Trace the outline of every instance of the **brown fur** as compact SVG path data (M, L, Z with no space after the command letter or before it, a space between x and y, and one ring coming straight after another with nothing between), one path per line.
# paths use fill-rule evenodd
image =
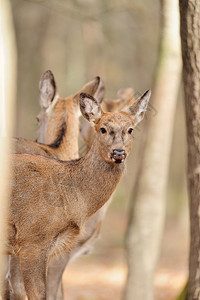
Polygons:
M43 75L40 81L40 100L41 110L38 116L39 126L39 134L37 139L40 143L30 141L20 138L13 139L15 148L14 153L25 153L41 155L54 158L58 158L62 160L68 160L78 158L78 137L79 131L78 120L80 112L78 100L81 92L86 92L97 96L100 102L102 101L104 87L102 82L99 77L98 77L84 85L82 89L72 96L65 98L59 98L57 94L57 89L54 77L51 71L46 71ZM6 293L10 293L13 299L25 299L25 292L23 286L23 282L21 278L20 270L17 259L11 256L10 261L10 269L8 278L6 280ZM57 291L58 286L53 290L53 281L55 277L55 270L51 273L51 264L50 262L49 271L49 294L51 294L53 300ZM50 145L40 144L42 143L47 143ZM51 279L51 274L53 274L53 279Z
M27 139L17 138L13 139L14 143L14 153L28 153L33 154L42 155L63 160L67 160L74 159L78 158L78 153L79 117L79 109L78 100L80 93L84 92L94 95L97 91L100 85L100 78L96 77L95 79L89 82L78 92L72 96L70 96L67 98L59 98L57 97L50 102L48 100L48 104L44 105L45 96L44 95L40 97L42 100L41 102L42 108L38 116L39 124L39 135L37 139L38 143L26 140ZM52 86L51 91L53 95L57 95ZM43 76L47 73L47 74L51 71L47 71ZM51 82L53 75L51 72ZM45 83L47 79L45 75ZM45 143L40 145L40 142ZM55 82L53 86L56 86Z
M128 156L132 141L131 135L127 132L130 127L135 125L130 110L125 113L117 113L113 114L105 113L99 113L98 105L87 95L81 93L81 109L84 116L95 123L96 135L95 140L90 151L82 158L78 160L66 162L59 161L41 156L26 154L15 155L14 166L14 175L13 188L9 218L9 252L19 257L22 272L26 291L29 299L46 299L46 273L47 263L50 257L61 247L61 251L70 251L71 244L74 243L88 218L104 205L104 204L110 197L119 181L124 169L124 163L116 164L111 157L114 149L124 149ZM146 103L143 112L146 108L150 94L140 102ZM106 135L101 133L100 126L104 126L107 131ZM110 127L112 127L114 134L110 135ZM141 106L139 102L139 115Z
M14 138L14 153L27 153L48 156L48 157L57 158L64 160L68 160L78 158L78 144L79 124L78 120L79 118L77 110L77 106L74 102L74 97L72 96L65 99L59 98L55 104L54 111L51 115L50 121L48 123L46 130L45 136L50 136L49 141L52 141L47 145L38 143L19 138Z

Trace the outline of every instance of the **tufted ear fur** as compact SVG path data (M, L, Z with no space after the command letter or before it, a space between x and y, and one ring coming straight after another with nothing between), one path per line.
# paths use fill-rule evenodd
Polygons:
M79 100L80 102L80 109L83 116L86 119L90 122L95 123L99 120L102 114L102 111L98 102L94 97L90 95L85 93L81 93L80 96Z
M147 109L148 104L151 94L151 90L147 90L142 96L133 103L134 104L130 106L124 111L127 113L132 117L134 122L135 126L140 122L141 122L144 117L145 113Z
M41 108L47 109L53 100L54 100L57 90L56 84L53 73L49 70L42 75L42 76L39 83L40 99L40 104Z
M97 100L99 104L101 104L104 98L105 92L105 87L104 82L100 79L98 88L94 96L96 100Z
M73 97L74 101L78 104L79 102L79 98L81 93L85 93L90 95L94 97L99 103L104 99L101 97L104 97L104 89L105 91L104 85L102 81L98 75L97 77L85 84Z

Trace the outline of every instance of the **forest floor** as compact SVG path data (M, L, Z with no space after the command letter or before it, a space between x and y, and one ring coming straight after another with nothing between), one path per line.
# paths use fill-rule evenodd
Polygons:
M65 300L121 300L122 298L127 272L125 253L121 243L115 240L115 247L110 248L111 236L113 232L118 233L125 225L122 220L118 219L118 225L110 229L108 224L112 227L113 222L112 217L106 220L106 226L104 226L101 239L96 243L98 244L95 248L92 254L79 258L69 266L67 270L64 274L64 286ZM165 227L162 243L162 248L154 282L155 290L155 300L174 300L178 296L184 285L187 279L187 266L189 241L188 236L188 230L186 226L172 219L167 221Z

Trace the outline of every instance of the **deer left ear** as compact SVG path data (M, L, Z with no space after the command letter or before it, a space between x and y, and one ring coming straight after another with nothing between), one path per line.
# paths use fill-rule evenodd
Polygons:
M103 79L100 79L99 84L97 91L96 91L94 96L96 100L97 100L99 104L101 104L104 98L105 92L105 86L103 81L101 80Z
M151 90L147 90L142 96L133 103L134 104L130 106L126 109L126 113L128 113L133 119L135 127L139 122L141 122L144 117L145 113L146 112L149 101L151 94Z
M80 102L80 109L83 116L86 119L90 122L95 123L99 120L102 114L102 111L98 102L94 97L90 95L85 93L81 93L80 96L79 100Z
M48 69L42 76L39 83L40 97L40 104L41 108L47 109L54 100L55 96L56 96L57 90L55 79L53 73L49 70Z

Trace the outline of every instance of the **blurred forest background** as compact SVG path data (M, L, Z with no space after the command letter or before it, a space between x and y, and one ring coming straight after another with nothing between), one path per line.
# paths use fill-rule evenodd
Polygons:
M117 0L113 1L99 0L11 0L18 53L18 89L15 126L15 136L22 137L35 140L37 133L37 124L36 117L39 112L39 93L38 86L40 77L45 70L52 70L56 79L60 96L65 97L79 90L83 84L99 74L106 85L106 98L116 98L116 93L120 88L132 86L137 96L152 87L156 76L156 65L158 57L161 22L161 2L157 0ZM156 117L160 112L155 106L148 113L145 121L135 132L133 150L128 162L126 173L118 188L103 225L101 237L90 255L86 257L81 257L68 268L64 277L65 291L68 295L67 299L75 300L92 299L104 300L113 299L117 300L121 298L127 273L126 260L126 253L124 249L124 239L128 219L129 207L137 166L140 156L140 144L144 134L143 128L147 119ZM154 282L156 300L167 300L174 299L183 287L187 279L188 239L188 215L185 172L186 166L185 158L186 154L185 125L182 89L180 85L175 118L169 176L167 190L167 202L165 227L159 261Z

